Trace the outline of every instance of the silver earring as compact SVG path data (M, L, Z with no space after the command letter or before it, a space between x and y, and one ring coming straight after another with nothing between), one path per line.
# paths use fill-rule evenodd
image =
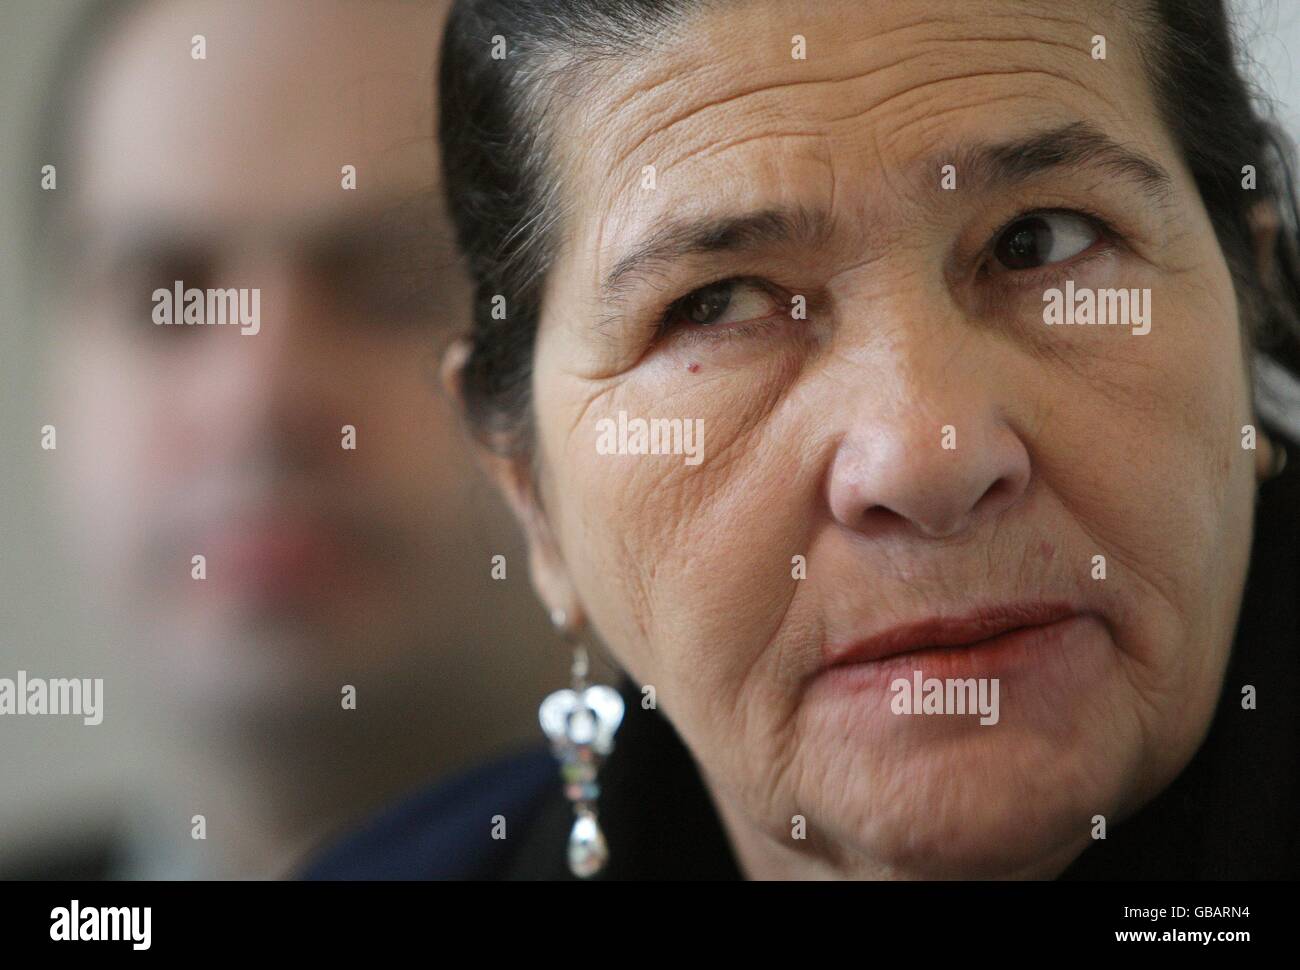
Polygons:
M586 648L575 640L571 688L552 692L539 707L539 721L560 764L566 795L574 807L575 819L568 842L568 865L575 877L587 878L601 871L608 861L609 848L598 824L596 804L599 796L597 774L601 761L613 750L613 738L623 718L624 704L620 694L606 685L587 685L588 661ZM551 617L561 631L572 640L563 610L555 610Z

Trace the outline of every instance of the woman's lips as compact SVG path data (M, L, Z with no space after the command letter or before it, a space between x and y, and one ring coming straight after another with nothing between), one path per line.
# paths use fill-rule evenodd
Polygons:
M1049 638L1069 621L1082 616L1084 611L1068 603L1019 603L986 607L955 617L934 616L888 628L863 639L827 644L823 651L824 669L876 664L888 659L914 656L917 663L927 660L931 663L1009 649L1018 649Z

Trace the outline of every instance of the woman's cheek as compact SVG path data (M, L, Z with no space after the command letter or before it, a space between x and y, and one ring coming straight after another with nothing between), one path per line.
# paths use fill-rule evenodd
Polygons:
M1229 548L1249 513L1250 483L1237 435L1249 412L1246 389L1237 367L1221 365L1241 357L1235 311L1219 297L1212 266L1197 278L1164 278L1153 287L1152 333L1142 336L1119 334L1096 344L1097 353L1077 354L1070 372L1056 374L1040 391L1054 401L1048 428L1037 435L1039 473L1082 533L1088 556L1106 556L1105 587L1120 617L1119 647L1162 692L1176 681L1202 689L1222 660L1218 644L1230 640L1232 604L1225 597L1245 563L1219 552Z
M745 666L766 639L767 613L781 609L791 552L801 547L790 533L808 528L812 512L785 508L798 492L798 429L774 428L774 415L799 370L791 352L768 345L765 354L752 347L742 354L674 351L657 356L602 388L585 390L587 399L564 446L570 470L564 507L570 546L565 559L583 573L576 580L586 608L608 642L642 644L642 657L621 658L637 677L693 677L722 684Z

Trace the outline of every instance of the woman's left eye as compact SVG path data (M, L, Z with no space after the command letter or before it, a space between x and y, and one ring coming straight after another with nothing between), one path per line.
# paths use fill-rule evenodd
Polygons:
M738 324L770 315L774 305L772 297L756 283L738 279L730 279L717 282L693 291L673 304L665 318L666 325L681 324L704 328Z
M994 245L994 257L1003 268L1013 272L1040 268L1067 260L1089 249L1103 236L1092 220L1075 213L1056 211L1033 213L1020 217L1001 232Z

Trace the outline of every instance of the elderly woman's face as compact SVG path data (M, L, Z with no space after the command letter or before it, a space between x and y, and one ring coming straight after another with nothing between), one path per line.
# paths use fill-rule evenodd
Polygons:
M1099 3L1067 15L1055 4L898 2L744 5L694 20L656 56L617 62L558 118L556 165L570 205L565 246L548 282L533 375L544 522L534 528L536 580L548 605L583 609L619 661L656 696L698 760L750 874L821 862L858 875L1054 874L1087 845L1098 814L1113 823L1171 781L1204 737L1221 684L1248 558L1255 470L1240 429L1252 421L1237 310L1226 263L1178 150L1160 123L1127 18ZM1137 290L1126 317L1105 325L1045 323L1049 289L1081 306L1083 290ZM702 454L608 454L638 448L636 419L679 419L702 434ZM980 679L995 716L925 713L930 679ZM807 839L792 838L793 816L805 817Z

